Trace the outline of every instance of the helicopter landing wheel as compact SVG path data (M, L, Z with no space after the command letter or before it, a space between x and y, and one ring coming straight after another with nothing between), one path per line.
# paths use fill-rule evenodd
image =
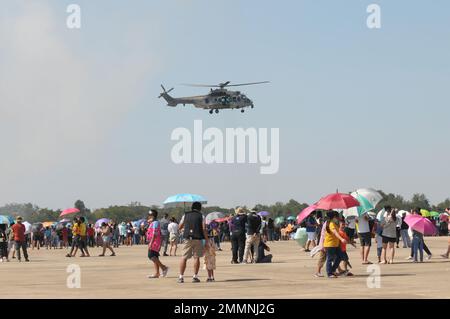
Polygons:
M254 107L252 104L251 108L253 109Z
M244 113L244 109L243 110L242 108L241 113Z
M213 110L212 109L208 112L211 114L213 114Z
M219 113L219 109L216 109L215 112L216 114Z

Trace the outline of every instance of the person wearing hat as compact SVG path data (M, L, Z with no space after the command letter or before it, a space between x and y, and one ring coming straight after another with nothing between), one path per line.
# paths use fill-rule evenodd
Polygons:
M18 261L20 262L21 260L21 254L20 249L22 249L24 257L26 262L29 262L25 237L25 227L22 223L23 220L21 216L18 216L16 220L16 224L12 225L12 230L14 235L15 249Z
M242 263L243 262L245 246L246 238L246 230L247 216L243 208L241 207L236 209L236 215L232 218L230 231L231 233L232 257L231 263L234 264Z

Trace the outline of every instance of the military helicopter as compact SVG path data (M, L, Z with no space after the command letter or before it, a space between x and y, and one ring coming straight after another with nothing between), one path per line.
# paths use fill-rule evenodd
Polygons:
M207 87L211 88L209 94L205 95L175 98L169 95L173 88L166 90L162 84L161 86L163 91L158 98L162 97L168 102L167 106L175 107L179 104L183 104L184 107L187 104L193 104L195 107L209 110L209 114L218 113L220 109L240 109L243 114L246 107L254 108L254 104L246 95L239 91L231 91L226 89L226 87L231 87L251 85L266 83L270 83L267 81L236 84L229 84L232 82L228 81L217 85L195 84L182 84L186 86L199 87Z

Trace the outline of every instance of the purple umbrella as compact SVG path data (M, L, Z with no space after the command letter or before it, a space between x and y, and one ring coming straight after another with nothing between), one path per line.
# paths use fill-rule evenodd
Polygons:
M98 220L97 220L95 224L95 228L100 228L102 224L103 223L107 223L107 225L110 221L111 220L106 218L102 218Z
M262 211L258 213L259 216L264 217L270 215L270 213L266 211Z

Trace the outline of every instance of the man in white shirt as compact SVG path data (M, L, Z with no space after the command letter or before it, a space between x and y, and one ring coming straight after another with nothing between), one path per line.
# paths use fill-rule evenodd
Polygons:
M369 260L368 262L368 257L370 252L371 242L371 232L369 222L369 217L368 213L365 213L357 219L358 225L358 235L360 239L361 249L362 264L372 264Z

